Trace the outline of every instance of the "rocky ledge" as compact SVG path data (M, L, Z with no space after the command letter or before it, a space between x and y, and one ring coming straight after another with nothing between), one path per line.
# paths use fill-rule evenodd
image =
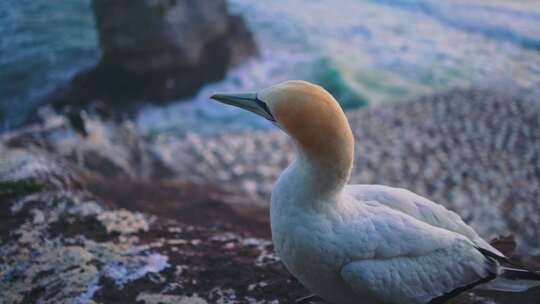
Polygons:
M236 64L257 52L254 38L241 17L229 14L225 0L194 1L190 0L93 0L92 4L102 51L102 58L98 65L77 75L68 85L57 90L48 99L59 106L67 104L82 106L96 100L100 100L112 106L123 109L135 103L146 102L160 103L192 95L203 85L222 78L230 65Z
M270 239L266 201L268 184L291 157L290 143L278 133L241 134L207 138L192 134L183 138L142 136L130 121L112 122L91 114L82 116L80 123L49 112L43 112L43 123L2 135L0 143L0 301L5 303L287 303L308 293L284 268L274 253ZM432 197L461 214L487 237L492 233L515 232L521 250L514 260L540 270L540 259L533 254L538 247L537 209L538 173L537 169L539 113L538 102L487 92L456 92L428 99L349 113L353 129L362 144L353 178L357 181L372 181L404 186ZM471 304L538 303L540 289L518 295L465 293L451 303Z
M82 172L67 159L58 158L45 148L24 135L24 147L14 137L0 145L0 303L228 303L288 303L307 292L285 270L273 252L269 236L267 216L264 209L251 207L239 208L226 201L235 197L211 188L175 180L153 183L133 178L126 178L129 174L114 166L102 170L115 162L99 160L93 163L99 171Z

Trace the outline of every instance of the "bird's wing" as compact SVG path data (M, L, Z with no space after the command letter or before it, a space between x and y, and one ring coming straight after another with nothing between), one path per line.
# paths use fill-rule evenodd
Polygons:
M347 258L340 271L341 277L359 297L366 296L377 299L383 303L409 303L414 304L439 303L467 289L494 279L498 273L499 265L491 256L487 255L469 238L456 232L432 225L404 212L373 201L359 202L355 199L342 201L342 206L348 211L341 215L343 225L333 229L348 241L341 249L347 250Z
M404 255L384 259L376 258L352 261L344 265L340 272L342 278L359 297L368 297L377 299L384 303L394 303L429 304L442 303L465 290L494 279L496 275L498 265L491 259L481 254L475 246L461 237L457 237L448 247L440 248L423 255L417 256Z
M465 236L477 246L502 257L505 257L501 252L496 249L479 236L471 227L464 222L458 214L445 208L445 207L430 200L405 189L392 187L381 185L362 185L348 185L344 190L358 201L375 201L392 209L402 212L430 225L448 230Z

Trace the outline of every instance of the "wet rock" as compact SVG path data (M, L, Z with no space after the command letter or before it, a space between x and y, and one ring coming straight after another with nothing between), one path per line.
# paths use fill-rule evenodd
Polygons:
M79 191L75 188L77 176L71 171L58 172L54 160L43 157L33 158L31 153L3 149L0 178L3 188L9 195L2 197L2 216L12 218L7 224L0 227L3 238L0 248L0 298L9 303L52 303L67 302L88 303L98 289L101 278L111 278L116 284L121 285L150 273L158 272L167 266L167 257L135 245L131 240L115 240L114 234L106 237L107 241L96 241L76 232L88 226L80 223L91 217L106 228L106 223L95 217L103 210L92 205L96 203L85 201L88 194ZM127 229L120 232L128 234L132 231ZM64 179L64 183L50 182ZM62 227L58 227L58 223L63 221ZM38 166L38 159L44 162ZM17 168L15 173L9 167Z
M260 232L261 225L268 229L265 212L245 214L231 207L227 201L217 201L217 197L205 198L203 192L208 193L208 187L193 191L189 183L163 184L164 188L148 186L138 193L151 192L148 196L133 200L126 194L119 196L100 183L118 183L128 194L143 185L142 180L122 172L123 180L99 176L98 167L88 169L72 155L70 142L78 142L67 123L43 128L32 128L4 136L0 142L0 237L0 297L2 303L273 303L279 301L286 303L306 292L295 279L291 278L274 254L267 232ZM107 138L116 132L114 128L103 127L99 133L105 139L95 140L95 128L89 128L89 136L82 139L105 147L109 145ZM129 157L128 151L112 149L116 153ZM42 138L38 141L23 140L28 137ZM269 282L251 287L254 282ZM58 143L58 134L66 137ZM81 152L84 157L88 151L83 148ZM115 162L113 155L108 161Z
M192 95L204 84L222 78L230 65L239 63L256 52L255 42L244 21L240 16L229 15L225 0L198 1L188 0L123 0L117 1L93 0L93 8L103 56L97 66L76 76L67 87L59 89L50 99L58 105L70 104L79 106L87 104L95 100L101 100L116 108L125 109L127 105L142 101L159 103Z
M288 303L308 293L285 269L273 250L265 202L275 178L292 158L292 146L279 132L233 134L211 137L191 134L184 138L161 136L146 138L128 121L113 122L89 115L83 116L86 133L83 137L65 117L49 112L42 123L2 135L0 143L0 299L7 303ZM444 96L380 108L366 109L348 114L360 145L353 177L354 182L376 182L405 187L425 195L459 212L483 234L515 232L519 250L514 260L540 270L540 261L534 254L538 235L537 172L539 109L537 103L499 94L459 91ZM466 293L450 302L458 304L537 303L540 290L518 296L495 293ZM220 171L228 172L227 182L221 182ZM210 155L202 143L212 147Z
M140 293L136 300L138 303L139 301L146 304L176 303L181 304L207 304L208 302L204 299L197 296L180 296L170 295L154 294Z

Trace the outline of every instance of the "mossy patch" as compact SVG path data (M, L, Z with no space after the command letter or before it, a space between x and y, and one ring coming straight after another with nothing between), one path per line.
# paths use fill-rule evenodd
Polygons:
M1 181L0 184L0 202L4 202L13 199L20 198L20 197L43 191L45 187L41 184L35 181L36 180L27 179L25 180Z

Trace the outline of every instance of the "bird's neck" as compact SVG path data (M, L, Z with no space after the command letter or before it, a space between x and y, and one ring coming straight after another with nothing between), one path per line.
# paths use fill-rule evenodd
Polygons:
M289 180L293 185L297 183L301 184L304 195L308 195L307 191L324 198L338 193L348 181L353 164L354 150L354 137L346 116L336 100L329 98L317 101L312 100L300 110L288 107L288 111L277 111L278 121L294 142L297 149L297 157L294 165L290 167L294 177Z
M297 155L295 168L298 172L297 177L301 179L305 189L312 194L322 198L331 197L339 193L348 182L353 164L354 144L348 137L345 142L337 144L329 142L327 145L322 145L318 150L308 149L300 144L297 144Z

